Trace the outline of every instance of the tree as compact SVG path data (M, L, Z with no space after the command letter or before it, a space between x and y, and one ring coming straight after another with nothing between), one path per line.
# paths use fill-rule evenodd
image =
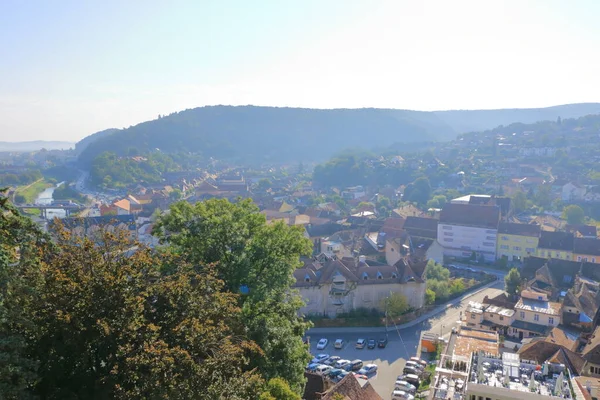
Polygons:
M447 201L447 200L446 196L442 195L437 195L427 202L427 208L442 208L445 203L446 205Z
M170 200L175 201L176 201L180 200L183 196L183 194L181 190L176 188L177 189L173 189L170 193L169 191L169 196Z
M410 201L415 202L421 205L426 204L429 199L431 195L431 186L429 180L425 177L420 177L406 187L403 197L403 201Z
M19 193L16 193L14 197L15 203L20 204L24 204L26 203L26 199L25 196Z
M390 293L390 295L382 300L382 305L387 310L387 314L390 318L395 319L410 309L410 306L406 297L403 294L395 292L397 293Z
M568 224L578 225L579 224L583 224L585 219L585 215L584 211L580 206L576 205L568 205L563 209L562 218L567 220Z
M526 210L527 208L527 197L525 193L523 191L519 190L514 195L512 199L512 202L515 212L519 213Z
M272 187L272 181L266 178L263 178L258 181L257 188L260 190L266 190Z
M426 290L425 297L425 301L426 305L431 305L435 303L436 295L434 291L428 288Z
M262 357L262 350L246 337L237 295L223 291L223 282L217 279L214 266L204 266L201 273L175 255L153 253L146 249L132 251L124 232L98 232L102 239L97 243L75 237L65 231L57 230L54 242L30 221L0 199L0 342L0 392L4 398L111 398L138 399L142 398L255 399L263 389L264 381L249 364L249 359Z
M243 316L242 321L250 339L256 342L265 352L265 357L255 357L251 361L267 379L283 377L295 391L299 392L303 383L303 369L310 357L302 341L302 337L308 325L297 313L303 303L291 286L295 281L292 273L300 265L298 256L311 254L312 243L303 236L303 231L297 227L290 227L282 223L266 224L265 216L259 213L258 207L249 199L232 203L224 199L212 199L192 205L185 202L173 203L169 213L161 216L154 230L164 244L168 244L172 251L193 265L205 265L214 264L217 277L224 282L223 291L242 294L239 301Z
M517 295L520 291L521 279L519 271L515 268L512 268L509 272L505 277L505 288L506 292L510 295Z
M266 391L261 394L260 400L301 400L301 396L296 393L291 389L289 385L284 379L280 378L274 378L269 380L266 386Z

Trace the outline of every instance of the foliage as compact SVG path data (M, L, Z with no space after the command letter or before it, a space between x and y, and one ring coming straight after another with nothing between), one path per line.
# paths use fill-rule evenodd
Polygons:
M178 162L173 161L176 157L159 152L151 153L143 157L121 157L114 153L108 151L99 155L91 161L90 180L92 184L105 188L115 188L122 189L140 183L154 184L162 182L162 174L166 172L177 171L181 169L179 157L177 157Z
M528 206L527 202L527 198L526 194L522 191L520 191L520 190L516 192L512 198L512 203L514 210L518 213L526 210Z
M436 299L436 295L434 291L429 288L426 289L425 297L425 301L426 305L430 305L434 304Z
M308 325L297 315L302 302L297 293L290 289L294 281L293 272L299 264L299 255L310 254L312 247L310 240L304 238L302 230L279 223L267 225L264 215L260 214L257 206L249 199L231 203L224 199L212 199L194 204L179 202L172 205L169 213L161 216L155 227L155 232L163 243L168 243L174 252L193 265L215 264L216 275L224 282L223 291L243 294L239 299L246 331L249 338L253 340L265 351L266 357L252 358L252 364L268 379L279 376L283 377L295 391L299 391L303 380L303 368L309 357L301 338Z
M414 202L420 205L425 205L430 198L431 194L431 186L428 178L424 177L420 177L406 187L404 192L403 201L409 201Z
M396 292L389 295L389 296L381 300L381 304L386 311L388 316L393 319L397 318L401 315L407 312L410 308L407 297L402 294Z
M264 389L264 382L249 360L262 358L265 353L247 337L238 295L225 291L214 266L205 264L200 270L170 252L157 254L144 249L129 251L131 244L122 233L99 232L101 244L75 237L64 231L57 231L54 243L28 219L21 216L6 200L0 198L0 335L0 390L4 398L79 398L168 399L256 399Z
M447 203L447 199L446 196L442 195L435 195L432 199L427 202L427 208L436 208L440 209L444 206L443 205Z
M505 277L505 290L508 294L513 295L518 294L520 291L521 281L521 277L519 272L516 268L512 268L509 272Z
M42 175L40 171L36 169L30 169L22 172L16 173L4 173L0 172L0 187L5 186L18 186L27 185L38 180L42 178Z
M465 284L465 280L462 278L451 278L449 270L440 264L436 263L432 260L430 260L427 265L425 271L427 281L426 298L426 303L430 304L429 301L434 302L442 302L454 297L464 292L469 287L473 286L476 282L470 281ZM427 292L433 292L431 294Z
M567 220L567 224L575 224L573 225L583 224L585 219L585 215L584 211L580 206L576 205L568 205L563 209L562 218Z
M82 195L78 192L71 186L66 182L61 185L55 188L53 195L53 200L72 200L80 204L85 204L88 200L87 196Z
M289 385L284 379L280 378L273 378L268 381L266 387L266 391L261 394L260 400L268 400L272 399L277 400L301 400L301 396L296 393L291 389Z

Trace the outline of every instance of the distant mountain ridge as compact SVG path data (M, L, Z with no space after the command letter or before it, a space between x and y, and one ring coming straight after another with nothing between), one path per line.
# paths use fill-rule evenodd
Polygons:
M246 106L208 106L186 110L124 129L103 131L87 137L77 144L81 163L88 164L98 155L105 151L111 151L124 156L132 147L141 153L157 149L170 153L185 152L201 153L207 157L228 158L244 162L322 160L345 148L381 148L392 144L451 140L461 133L491 129L516 122L528 123L600 113L600 103L584 103L534 109L465 110L427 112L423 111L366 108L362 109L317 109Z
M75 143L70 142L58 141L37 141L15 142L10 142L0 141L0 152L25 152L38 151L43 149L50 150L67 150L74 147Z

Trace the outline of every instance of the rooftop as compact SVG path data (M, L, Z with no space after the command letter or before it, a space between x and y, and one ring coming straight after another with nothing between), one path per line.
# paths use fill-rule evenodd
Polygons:
M482 353L474 352L472 356L467 387L467 391L475 389L474 385L480 385L492 387L505 391L515 391L553 398L572 398L569 384L569 374L564 365L555 365L547 362L542 366L521 361L518 354L510 353L503 353L502 357ZM513 398L525 398L515 394ZM509 397L508 392L505 397Z
M530 311L550 315L559 315L561 306L559 303L555 303L547 301L540 300L536 300L525 298L520 298L515 307L515 309Z

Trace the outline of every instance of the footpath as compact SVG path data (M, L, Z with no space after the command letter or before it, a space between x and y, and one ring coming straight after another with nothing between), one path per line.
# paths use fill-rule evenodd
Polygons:
M499 280L495 280L472 291L466 293L459 297L437 307L413 320L400 325L393 325L387 328L387 332L408 328L421 323L432 318L467 299L497 284ZM313 328L307 331L306 335L330 334L341 333L346 333L350 332L355 333L381 333L386 332L386 327L328 327L326 328Z

